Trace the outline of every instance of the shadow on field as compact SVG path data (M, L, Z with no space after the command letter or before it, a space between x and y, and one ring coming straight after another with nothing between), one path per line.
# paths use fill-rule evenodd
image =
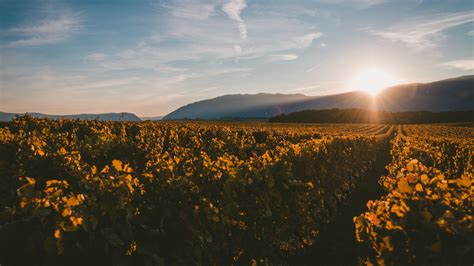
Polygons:
M314 246L307 249L304 253L296 255L287 262L291 265L358 265L358 256L368 254L369 250L355 241L355 230L353 222L353 217L359 215L367 210L366 203L370 200L378 199L384 192L382 188L378 183L379 178L387 173L385 166L390 163L391 159L390 154L390 146L388 143L380 152L372 170L368 173L366 177L361 179L353 193L348 196L345 202L340 205L335 221L322 228L321 232Z

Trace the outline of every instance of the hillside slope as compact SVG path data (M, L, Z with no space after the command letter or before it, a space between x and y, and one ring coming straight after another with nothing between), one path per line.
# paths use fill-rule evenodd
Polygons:
M163 120L186 119L215 119L238 118L268 118L280 114L312 109L355 108L373 108L381 110L401 112L406 111L420 111L420 110L437 112L448 111L461 111L474 109L474 75L428 83L405 84L387 88L374 98L367 94L359 91L323 96L307 96L300 94L271 94L261 93L253 95L249 94L227 95L186 105L165 116Z

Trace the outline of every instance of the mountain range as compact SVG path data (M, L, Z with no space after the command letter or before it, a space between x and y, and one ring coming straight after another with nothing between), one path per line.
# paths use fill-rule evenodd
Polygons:
M84 114L62 115L52 115L40 113L26 113L32 117L42 118L59 119L76 119L89 120L98 119L102 121L143 121L139 117L132 113L113 113L91 114ZM25 113L10 113L0 112L0 121L8 121L12 120L15 116L20 115L24 115Z
M195 102L179 108L164 117L163 120L197 119L209 120L216 119L236 119L269 118L280 114L289 113L305 110L312 110L339 108L362 108L396 112L415 111L434 111L432 112L474 110L474 75L473 75L427 83L404 84L386 88L375 97L360 91L354 91L338 94L323 96L308 96L301 94L270 94L266 93L226 95L211 99Z
M40 113L27 113L33 117L57 119L63 118L70 119L95 119L113 121L180 120L191 119L209 120L231 119L266 119L282 114L286 114L306 110L361 108L395 112L418 111L430 111L434 112L474 110L474 75L470 75L428 83L416 83L399 85L386 88L376 96L372 96L364 92L357 91L321 96L308 96L301 94L271 94L267 93L226 95L206 100L196 102L183 106L163 117L139 117L132 113L75 114L71 115L52 115ZM20 115L24 113L10 113L0 112L0 121L11 121L16 115Z

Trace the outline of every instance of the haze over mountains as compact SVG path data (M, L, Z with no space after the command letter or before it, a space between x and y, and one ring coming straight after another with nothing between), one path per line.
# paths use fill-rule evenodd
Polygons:
M366 108L397 112L410 111L431 111L436 112L474 110L474 75L473 75L427 83L419 83L399 85L387 88L375 97L363 92L357 91L325 96L306 96L302 94L273 94L261 93L252 95L248 94L227 95L197 102L181 107L162 118L166 120L191 119L229 119L238 118L242 119L257 118L268 118L280 114L312 109L353 108Z
M40 113L27 113L33 117L41 118L60 119L75 119L90 120L97 119L103 121L143 121L139 117L132 113L113 113L91 114L85 114L63 115L52 115ZM0 112L0 121L8 121L13 119L17 115L23 115L23 113L10 113Z
M413 111L434 111L432 112L474 110L474 75L473 75L427 83L418 83L399 85L387 88L375 97L360 91L354 91L338 94L322 96L308 96L301 94L270 94L266 93L226 95L189 104L178 109L163 117L139 117L132 113L77 114L73 115L51 115L39 113L28 113L34 117L45 117L53 119L94 119L114 121L128 121L198 119L208 120L217 119L263 119L273 117L280 114L312 109L317 110L338 108L342 109L349 108L365 108L396 112ZM8 121L21 114L0 112L0 121Z

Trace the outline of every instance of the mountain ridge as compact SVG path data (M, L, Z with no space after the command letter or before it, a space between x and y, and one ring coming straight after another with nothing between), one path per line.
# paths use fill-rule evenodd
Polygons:
M33 117L39 118L60 119L73 119L92 120L97 119L103 121L143 121L139 117L132 113L125 112L115 113L109 113L89 114L85 113L81 114L61 115L54 115L34 112L18 113L14 113L0 112L0 121L9 121L15 118L15 116L22 115L29 115Z
M222 95L214 98L195 102L185 105L164 116L162 120L200 119L207 120L231 118L269 118L276 115L306 110L316 110L338 108L365 108L389 111L460 111L474 109L474 75L468 75L426 83L417 83L401 84L385 88L381 93L373 97L362 91L352 91L329 95L319 96L307 96L303 94L284 94L280 93L274 94L267 93Z

